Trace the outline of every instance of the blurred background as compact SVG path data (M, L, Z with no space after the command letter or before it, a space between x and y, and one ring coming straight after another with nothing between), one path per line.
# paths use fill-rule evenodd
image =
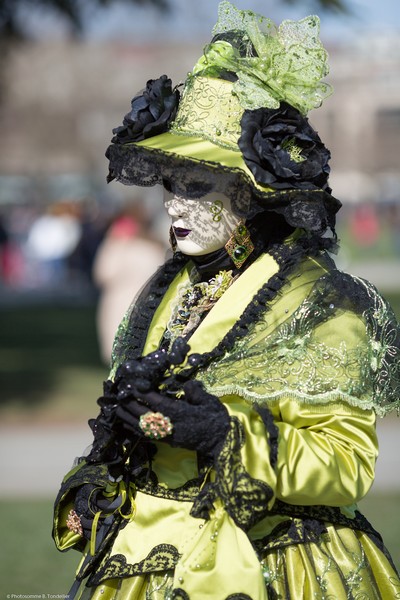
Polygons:
M200 55L217 17L218 0L189 1L185 0L0 0L0 505L4 518L0 586L4 594L67 594L79 556L72 551L63 557L54 549L50 535L52 503L61 480L75 457L91 442L87 419L97 413L96 401L106 378L111 339L118 321L145 279L163 262L168 243L168 227L162 210L160 190L106 184L107 164L104 154L113 132L130 108L130 99L150 80L166 72L174 84L184 80ZM315 11L321 18L321 37L329 52L331 72L328 79L336 91L319 110L311 112L310 120L332 152L331 187L343 204L337 228L341 244L339 267L368 279L380 288L400 317L400 4L395 0L286 0L244 0L237 6L262 13L276 21L302 18ZM397 514L400 492L397 416L378 422L381 446L375 485L361 507L383 536L396 562L400 566L400 524Z

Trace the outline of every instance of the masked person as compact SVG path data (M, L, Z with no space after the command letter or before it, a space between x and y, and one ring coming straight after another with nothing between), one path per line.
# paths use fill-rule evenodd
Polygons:
M374 419L399 406L399 330L391 309L371 284L338 271L328 253L336 248L335 215L341 205L328 188L329 153L305 116L332 91L321 79L327 74L327 55L319 40L319 19L313 16L276 27L270 20L222 1L213 39L187 79L182 96L166 76L148 82L145 91L133 99L132 108L109 146L110 178L134 185L163 184L175 254L153 277L122 321L114 344L112 372L99 401L101 412L91 423L94 435L93 447L65 478L56 502L54 536L59 549L75 548L85 552L71 594L86 598L262 600L274 598L395 598L400 588L399 577L380 537L356 507L373 483L377 446Z

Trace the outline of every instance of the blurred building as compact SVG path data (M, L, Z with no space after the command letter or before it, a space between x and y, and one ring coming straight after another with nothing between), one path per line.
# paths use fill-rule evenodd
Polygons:
M326 101L322 110L318 110L311 114L311 119L332 152L332 175L331 184L336 195L345 201L399 202L400 176L400 40L398 36L385 37L376 35L367 37L357 37L352 45L330 48L331 62L331 74L329 78L334 87L334 95Z
M146 45L132 45L122 42L64 41L25 42L10 52L5 71L5 90L0 107L0 215L9 204L44 205L64 199L103 198L103 207L108 207L115 201L144 200L155 214L156 231L164 230L158 190L128 187L116 184L106 185L107 163L104 153L112 136L112 128L121 124L123 116L129 111L131 98L145 86L147 80L166 73L175 84L183 81L199 57L205 40L193 40L192 44L169 43ZM311 112L310 121L332 153L331 185L334 193L343 203L340 219L340 235L346 260L370 262L372 258L397 260L400 255L400 71L400 39L397 35L359 34L352 41L330 47L330 74L327 79L334 87L334 95L325 101L323 108ZM358 215L358 206L365 203L373 208Z
M0 175L25 175L37 177L71 174L98 177L103 181L108 166L103 154L111 138L112 128L120 124L123 116L129 110L131 97L144 86L147 80L167 73L176 84L183 79L199 57L202 42L183 48L178 45L129 46L125 44L84 42L79 43L46 41L39 43L25 44L11 53L6 74L7 84L1 112L0 129ZM328 79L334 86L335 94L325 101L323 109L311 112L310 119L332 152L332 183L338 196L351 200L388 198L398 191L400 160L400 38L371 36L348 45L329 48L331 72Z
M148 78L156 78L165 72L176 82L183 78L193 65L200 46L192 53L177 46L130 46L126 45L60 41L45 41L41 43L26 43L11 52L6 71L6 93L2 101L0 124L0 175L29 175L37 177L42 175L83 174L97 175L104 180L107 170L107 163L104 152L112 136L112 128L121 124L123 116L130 108L130 100L137 91L143 88Z

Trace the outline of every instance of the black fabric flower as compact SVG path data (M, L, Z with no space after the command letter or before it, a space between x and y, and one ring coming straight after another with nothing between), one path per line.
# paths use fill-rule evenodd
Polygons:
M131 111L123 118L123 125L113 129L114 136L112 140L113 143L123 144L129 142L137 142L150 137L166 132L169 124L175 117L180 98L180 94L178 90L172 88L172 82L166 75L162 75L161 77L155 80L149 80L144 91L134 97L131 103Z
M297 188L302 189L323 189L328 191L328 183L330 151L324 146L316 131L310 126L307 118L302 116L299 111L283 101L278 109L270 109L262 108L254 110L245 110L241 122L242 132L238 142L245 161L258 183L277 189Z

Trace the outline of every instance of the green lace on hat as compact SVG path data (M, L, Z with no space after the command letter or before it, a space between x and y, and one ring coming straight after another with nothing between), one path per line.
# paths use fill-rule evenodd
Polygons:
M320 106L325 98L332 94L332 87L320 80L328 74L328 55L319 38L320 22L318 16L312 15L298 21L285 20L278 28L271 20L249 10L239 10L225 0L219 4L218 20L213 30L214 36L232 31L235 36L235 45L221 39L207 45L203 55L192 70L192 75L202 75L219 78L223 71L231 71L239 78L233 85L233 90L243 108L253 110L259 108L278 108L281 101L287 102L305 115L312 109Z

